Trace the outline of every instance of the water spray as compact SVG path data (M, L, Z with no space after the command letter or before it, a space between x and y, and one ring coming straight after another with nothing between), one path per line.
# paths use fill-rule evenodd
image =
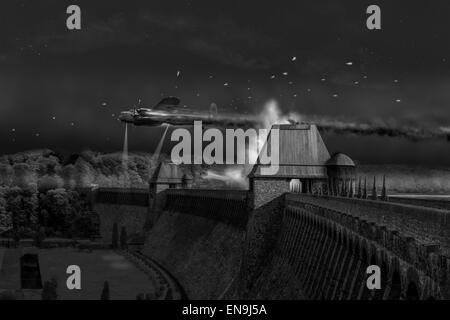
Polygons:
M128 129L128 125L126 122L125 126L125 130L123 147L122 160L122 164L126 169L128 166Z

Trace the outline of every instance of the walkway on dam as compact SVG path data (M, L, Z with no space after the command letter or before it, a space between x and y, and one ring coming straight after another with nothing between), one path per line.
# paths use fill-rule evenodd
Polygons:
M307 195L291 193L286 196L287 205L299 202L306 203L331 210L344 213L356 217L397 232L404 237L411 237L419 243L426 246L439 245L442 252L445 256L450 256L450 211L446 210L402 203L396 203L363 199L326 196Z

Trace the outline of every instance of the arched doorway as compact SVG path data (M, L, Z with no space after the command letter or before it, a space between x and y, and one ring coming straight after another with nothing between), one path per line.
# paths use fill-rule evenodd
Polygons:
M20 275L21 277L21 289L42 289L42 283L39 263L38 254L32 254L28 253L23 255L20 259L20 263L21 271Z
M301 193L302 191L302 184L300 180L301 179L291 179L290 182L289 189L290 187L290 192Z

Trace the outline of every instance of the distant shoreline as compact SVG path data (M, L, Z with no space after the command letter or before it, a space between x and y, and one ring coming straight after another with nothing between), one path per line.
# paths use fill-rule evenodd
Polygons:
M389 197L410 198L422 199L439 200L446 200L450 201L450 195L446 194L416 194L406 193L404 194L390 194Z

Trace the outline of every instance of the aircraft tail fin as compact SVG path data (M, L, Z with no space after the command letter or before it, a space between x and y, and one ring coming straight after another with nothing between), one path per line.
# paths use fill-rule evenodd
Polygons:
M176 97L170 96L171 97L166 97L161 100L154 108L155 109L162 109L166 108L177 107L180 103L180 99Z

